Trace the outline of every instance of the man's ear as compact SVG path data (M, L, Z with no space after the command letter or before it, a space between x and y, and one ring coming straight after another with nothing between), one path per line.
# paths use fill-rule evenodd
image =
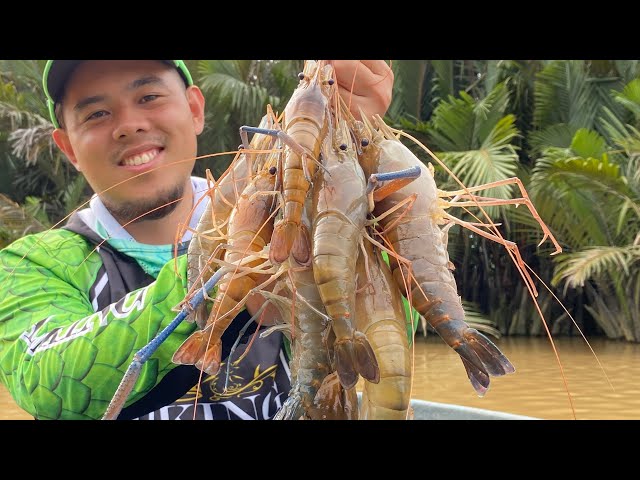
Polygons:
M204 130L204 119L205 99L199 87L192 85L187 88L186 92L187 100L189 104L193 119L195 132L198 136Z
M64 153L71 164L75 167L77 171L81 171L81 169L76 158L68 136L67 132L63 129L58 128L53 131L52 136L54 141L60 150Z

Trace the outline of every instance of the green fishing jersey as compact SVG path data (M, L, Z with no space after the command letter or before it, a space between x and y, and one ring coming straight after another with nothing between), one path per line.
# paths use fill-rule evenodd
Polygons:
M95 307L100 294L100 275L104 270L103 261L93 245L80 235L63 229L23 237L0 252L0 380L5 384L20 407L39 419L96 419L102 416L135 353L146 344L176 316L174 309L186 295L186 254L162 267L157 278L146 287L127 292L126 285L109 287L123 289L121 300L97 311ZM144 365L137 383L126 404L130 405L148 393L175 365L171 360L173 353L195 328L195 324L183 322Z

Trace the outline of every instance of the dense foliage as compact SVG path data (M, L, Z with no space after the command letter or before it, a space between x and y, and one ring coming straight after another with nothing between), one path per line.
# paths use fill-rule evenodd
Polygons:
M551 257L552 245L547 241L538 247L543 233L526 207L498 206L486 209L504 237L518 243L524 261L551 287L552 293L538 282L538 303L554 334L574 334L578 331L553 295L557 295L585 332L640 342L640 63L636 61L403 60L391 62L395 73L394 98L386 119L389 124L410 133L430 148L466 186L475 186L516 176L521 179L538 211L564 249L562 254ZM0 246L26 233L55 224L89 197L90 190L51 142L51 128L41 90L41 74L45 61L0 61L0 170ZM199 140L200 154L235 150L239 142L238 127L258 124L268 103L281 112L296 84L302 61L244 60L200 60L187 63L207 99L207 128ZM543 325L516 266L501 245L456 225L449 231L449 249L461 295L472 310L484 315L503 334L543 334ZM194 172L202 176L207 168L217 177L231 161L232 155L199 161ZM460 189L459 185L443 168L407 141L423 160L434 163L440 188L448 190ZM515 183L477 193L503 199L523 196ZM464 210L455 208L450 212L461 219L475 222L482 218L477 209Z

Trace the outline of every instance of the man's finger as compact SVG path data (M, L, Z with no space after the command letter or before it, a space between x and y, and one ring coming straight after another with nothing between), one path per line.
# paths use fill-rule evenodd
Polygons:
M361 60L362 66L367 67L373 74L383 76L390 74L391 68L384 60Z
M370 69L366 67L359 61L342 61L338 66L334 65L337 82L339 86L350 91L353 89L354 91L361 92L367 89L382 78L374 74Z

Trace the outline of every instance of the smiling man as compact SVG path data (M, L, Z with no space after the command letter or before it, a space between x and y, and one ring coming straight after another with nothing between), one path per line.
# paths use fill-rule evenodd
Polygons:
M172 242L177 223L188 216L193 202L190 176L197 152L197 137L204 128L204 98L199 88L192 86L188 88L177 69L157 61L88 61L79 64L66 84L64 99L54 111L64 127L54 131L53 138L72 164L83 174L95 192L102 192L100 198L115 219L122 223L152 212L127 226L127 230L141 243L168 244Z
M48 61L42 80L54 125L53 140L96 192L88 207L74 214L63 228L22 238L0 252L0 284L4 293L0 300L0 377L19 406L38 419L101 419L132 357L175 317L173 309L186 296L186 250L192 234L188 229L178 245L178 259L173 256L175 234L207 187L206 180L191 176L197 152L197 139L204 127L204 97L182 61L85 60L81 61ZM172 364L172 355L196 327L184 321L145 364L120 419L267 419L273 417L290 389L288 366L280 333L257 339L242 362L232 368L229 384L224 374L203 377L194 366ZM384 61L340 61L332 61L338 77L351 87L352 72L357 72L352 110L384 114L390 102L393 76ZM222 339L225 363L231 347L251 315L245 310L236 317ZM256 324L244 334L233 359L243 354ZM200 201L190 220L194 229L206 204Z

